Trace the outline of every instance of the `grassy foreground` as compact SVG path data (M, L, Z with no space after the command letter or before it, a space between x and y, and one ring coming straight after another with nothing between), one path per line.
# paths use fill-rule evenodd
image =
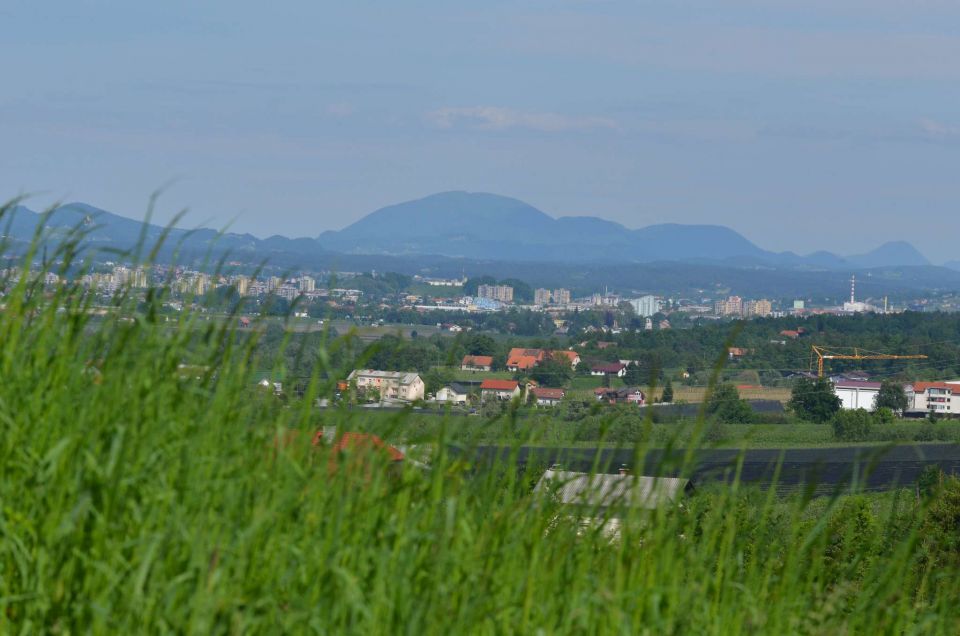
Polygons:
M231 320L203 325L187 310L176 329L153 318L162 293L135 301L122 293L115 299L119 310L93 325L83 289L67 286L50 292L35 275L6 279L0 315L0 633L469 633L790 634L882 633L953 634L960 631L960 485L953 479L931 484L924 498L907 491L872 497L852 495L826 499L788 499L735 486L700 491L682 504L644 513L612 507L623 519L619 537L582 524L548 496L536 496L530 486L537 476L508 465L477 471L443 455L443 426L431 465L392 467L376 453L339 456L310 440L321 425L363 431L364 412L313 410L313 397L331 394L342 370L327 368L323 351L304 400L283 404L251 387L253 371L270 362L254 359L256 334L236 334ZM71 244L51 249L51 262L71 258Z

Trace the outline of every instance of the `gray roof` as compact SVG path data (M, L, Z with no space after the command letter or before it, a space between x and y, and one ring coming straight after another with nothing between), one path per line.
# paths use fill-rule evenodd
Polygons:
M352 371L347 378L352 379L359 376L371 377L397 381L402 385L406 385L414 383L419 376L417 373L409 372L386 371L369 369L361 369Z
M640 476L625 474L593 474L550 469L544 473L535 488L535 492L556 492L558 498L561 503L594 507L626 506L653 509L663 504L675 502L690 486L689 480L680 478Z

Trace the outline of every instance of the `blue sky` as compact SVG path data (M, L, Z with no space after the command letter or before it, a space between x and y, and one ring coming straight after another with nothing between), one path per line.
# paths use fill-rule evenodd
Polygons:
M0 2L0 144L0 197L30 192L34 208L56 200L79 200L129 216L142 216L150 193L166 184L158 216L162 220L187 206L188 225L213 224L258 234L314 235L343 226L381 206L449 189L487 191L518 197L553 215L598 215L633 227L662 222L727 224L767 249L856 253L893 239L908 239L935 262L957 257L960 218L960 3L935 0L906 2L888 0L704 1L347 2Z

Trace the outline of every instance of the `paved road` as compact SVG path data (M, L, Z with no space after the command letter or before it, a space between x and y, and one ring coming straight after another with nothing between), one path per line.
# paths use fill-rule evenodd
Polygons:
M515 449L493 446L485 446L462 452L472 455L482 464L514 454L520 467L532 464L539 466L558 464L569 470L615 473L623 466L641 474L677 475L682 472L691 476L694 483L730 480L739 468L741 481L764 486L776 484L778 490L787 491L810 488L822 494L850 484L855 480L860 490L877 491L913 485L925 466L936 465L946 472L960 475L960 444L911 444L907 445L791 449L719 450L703 450L695 452L690 470L683 470L683 450L669 452L657 450L648 452L642 462L635 461L633 450L593 448L553 448L523 447Z

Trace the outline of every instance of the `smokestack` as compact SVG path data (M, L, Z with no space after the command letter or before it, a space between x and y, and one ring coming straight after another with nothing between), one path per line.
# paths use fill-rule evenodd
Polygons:
M851 276L851 284L850 301L852 305L855 301L855 274Z

